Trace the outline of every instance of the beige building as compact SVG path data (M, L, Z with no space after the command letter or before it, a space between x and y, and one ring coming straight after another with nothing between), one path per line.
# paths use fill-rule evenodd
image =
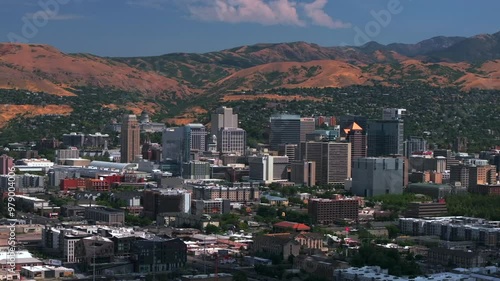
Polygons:
M140 147L140 129L138 121L136 115L123 115L123 119L121 127L121 133L120 137L121 141L121 163L130 163L134 160L136 156L141 154Z
M310 187L316 185L316 162L312 161L296 161L291 163L291 181L298 185L302 185Z
M337 184L335 183L343 184L345 180L351 177L351 143L329 142L316 142L313 141L309 142L305 142L301 143L300 151L301 159L308 161L314 161L316 164L316 181L320 184Z

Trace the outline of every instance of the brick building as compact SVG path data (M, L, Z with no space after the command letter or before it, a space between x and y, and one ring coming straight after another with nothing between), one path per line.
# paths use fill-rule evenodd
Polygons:
M359 205L358 200L353 199L349 198L342 198L338 199L310 199L308 207L308 212L311 218L314 223L330 224L336 221L347 219L357 221L358 219L358 213Z

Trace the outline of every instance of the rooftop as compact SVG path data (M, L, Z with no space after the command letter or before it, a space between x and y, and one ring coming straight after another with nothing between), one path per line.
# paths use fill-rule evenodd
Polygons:
M311 228L308 226L304 224L300 223L286 221L282 221L275 224L274 223L274 227L289 228L299 231L309 231Z
M113 162L97 161L92 161L89 165L88 167L92 167L98 169L105 169L128 170L137 168L137 164L131 163L117 163Z

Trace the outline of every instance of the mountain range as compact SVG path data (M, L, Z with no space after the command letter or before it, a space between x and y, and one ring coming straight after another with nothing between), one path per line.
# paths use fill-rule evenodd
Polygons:
M473 89L500 89L500 32L493 34L483 34L471 37L436 37L413 44L398 43L383 45L376 42L370 42L362 46L325 47L304 42L269 44L257 44L201 54L189 53L175 53L150 57L101 57L90 54L66 54L48 45L0 43L0 89L19 89L62 96L77 95L80 87L91 87L138 93L146 97L183 100L194 96L215 95L222 97L230 92L251 89L267 90L275 88L326 87L345 87L353 85L375 85L396 86L406 82L419 82L439 87L454 87L466 91Z

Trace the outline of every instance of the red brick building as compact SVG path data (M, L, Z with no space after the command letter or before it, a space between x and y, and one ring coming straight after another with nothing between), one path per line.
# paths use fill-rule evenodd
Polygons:
M73 178L69 179L61 179L60 186L60 190L65 192L73 190L83 190L86 188L85 179L81 178Z
M314 223L326 224L330 224L340 220L351 220L358 221L359 204L358 200L353 199L349 198L333 199L319 199L317 198L309 200L308 208L308 212L311 218Z
M479 194L484 195L500 195L500 185L488 185L480 184L482 185L477 185L474 187L470 187L468 191L471 193Z

